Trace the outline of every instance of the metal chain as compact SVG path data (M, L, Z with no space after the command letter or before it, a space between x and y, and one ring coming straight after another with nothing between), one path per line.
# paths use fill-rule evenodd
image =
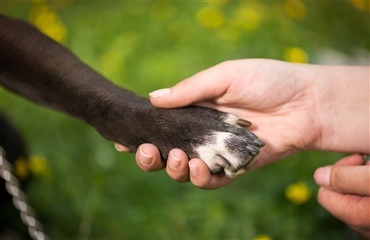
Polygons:
M13 173L13 169L11 164L5 157L5 151L0 145L0 177L4 179L7 192L12 196L14 206L18 209L20 213L20 217L23 222L28 228L28 232L32 239L37 240L45 240L49 239L47 235L43 232L42 224L36 219L35 215L35 211L28 205L27 200L26 194L20 189L20 183L17 177Z

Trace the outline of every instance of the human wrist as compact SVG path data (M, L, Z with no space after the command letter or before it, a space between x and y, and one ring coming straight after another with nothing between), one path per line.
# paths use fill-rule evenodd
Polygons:
M318 136L316 140L313 144L313 149L346 152L352 152L369 153L369 69L365 67L333 66L328 66L308 65L310 72L307 76L312 79L309 80L314 89L314 112L318 123L314 131L318 131Z

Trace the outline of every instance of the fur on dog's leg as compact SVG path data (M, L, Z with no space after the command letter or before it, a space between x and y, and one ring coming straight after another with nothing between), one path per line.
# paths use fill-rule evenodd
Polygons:
M67 49L40 32L34 27L25 22L16 20L0 15L0 50L1 54L0 63L0 78L1 84L10 90L23 96L33 101L76 117L80 118L99 130L102 131L104 136L109 139L115 139L115 129L109 129L109 125L104 124L108 119L108 113L111 109L113 105L123 104L123 112L118 116L122 123L130 123L129 120L121 119L127 116L124 112L131 113L140 105L150 105L146 99L141 98L129 91L118 87L108 81L81 61ZM121 128L125 129L130 126L124 124Z
M152 143L159 148L162 158L166 160L170 149L179 148L184 150L190 158L201 157L207 164L211 172L224 171L227 176L233 177L242 173L244 168L252 161L264 144L258 137L246 129L251 123L234 115L207 108L194 106L177 109L159 109L152 106L149 100L138 96L127 90L114 85L81 61L66 48L44 35L32 26L24 22L0 16L0 83L10 90L40 104L59 110L83 120L98 130L101 135L108 139L128 147L135 152L141 143Z

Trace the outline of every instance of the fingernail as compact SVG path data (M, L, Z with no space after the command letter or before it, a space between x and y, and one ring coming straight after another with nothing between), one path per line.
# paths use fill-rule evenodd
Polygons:
M173 169L177 169L180 165L180 157L179 159L173 151L169 154L171 154L171 158L169 162L169 166Z
M128 152L131 150L129 148L121 145L117 143L115 143L115 149L119 152Z
M122 149L120 144L116 143L115 142L115 146L114 144L116 150L119 152L123 152L123 149Z
M317 184L321 186L330 186L330 176L332 167L331 166L327 166L325 167L321 167L316 170L314 174L314 179Z
M197 177L199 174L199 170L198 166L194 165L194 164L190 162L192 161L189 162L190 173L193 177Z
M168 88L164 88L166 89L161 89L154 91L150 93L149 94L150 97L157 98L167 94L170 93L170 89Z
M141 157L140 162L144 165L150 165L152 162L153 156L150 155L146 153L144 148L146 147L143 146L139 148L139 149L141 153Z

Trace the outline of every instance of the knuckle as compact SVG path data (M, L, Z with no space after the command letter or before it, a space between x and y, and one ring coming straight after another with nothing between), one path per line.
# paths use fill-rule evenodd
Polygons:
M183 173L184 172L179 172L175 170L174 170L167 166L166 171L170 178L171 178L177 182L181 183L188 182L189 180L189 179L188 175Z
M207 179L195 179L191 178L191 181L193 185L201 189L208 190L209 188L209 180Z
M330 176L330 186L335 189L337 190L341 190L345 188L345 184L347 179L347 176L344 168L334 166L332 169Z

